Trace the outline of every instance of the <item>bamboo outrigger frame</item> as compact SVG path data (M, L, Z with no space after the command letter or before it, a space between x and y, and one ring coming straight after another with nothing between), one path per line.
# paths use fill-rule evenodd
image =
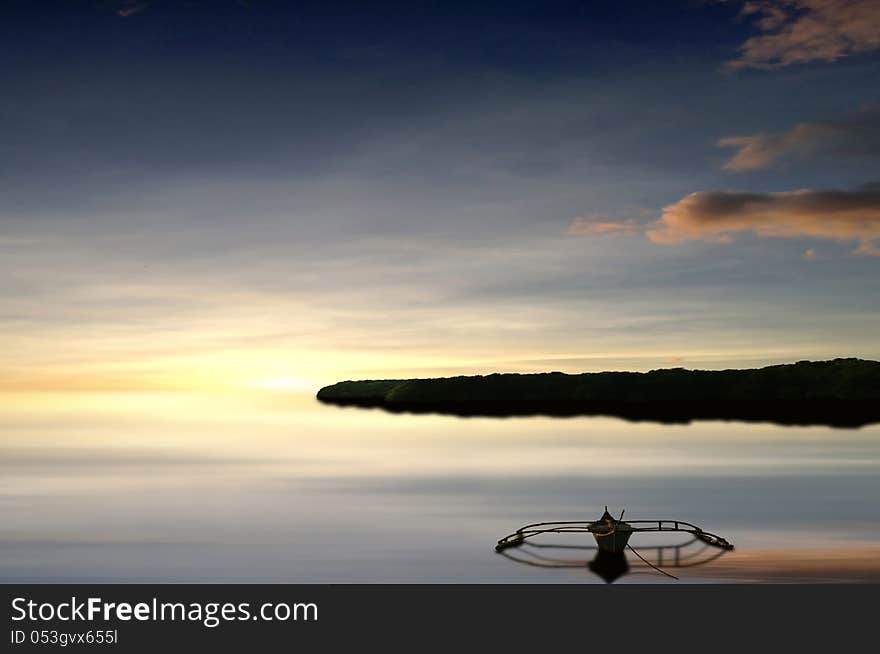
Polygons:
M617 531L617 527L602 531L597 531L597 527L604 528L607 524L603 521L557 521L555 522L543 522L526 525L498 541L495 547L497 552L521 545L528 539L543 534L589 533L599 538L613 536ZM707 544L727 550L731 550L735 547L721 536L704 530L697 526L686 521L675 519L662 519L660 520L628 520L625 524L632 526L631 533L646 532L683 532L688 533ZM619 524L623 521L614 521Z
M675 550L674 567L689 567L680 558L681 548L699 542L705 546L718 549L718 554L703 561L705 563L735 548L726 539L686 521L678 519L636 520L623 521L624 511L617 520L609 514L606 507L601 519L593 521L555 521L528 524L498 541L494 550L512 560L541 567L578 567L586 564L582 561L555 560L530 552L534 560L530 561L511 555L507 550L527 545L531 548L545 548L595 550L599 553L597 558L589 567L599 566L607 571L619 568L617 576L629 569L625 561L625 550L629 549L648 566L672 578L677 578L650 562L628 543L634 533L680 532L690 534L692 538L688 542L677 545L653 547L659 555L659 566L664 564L662 554L665 549L671 548ZM529 540L545 534L573 534L590 533L597 543L594 547L543 544Z
M623 511L617 520L609 514L607 505L604 514L598 520L578 521L536 522L522 527L498 541L494 548L496 552L521 545L528 539L543 534L565 534L588 533L594 536L599 547L611 551L623 551L631 534L642 532L668 532L675 531L688 533L707 544L727 550L732 550L733 546L724 538L684 520L631 520L623 521ZM605 543L602 539L609 537L621 542L603 548ZM621 538L614 538L617 534L621 534Z

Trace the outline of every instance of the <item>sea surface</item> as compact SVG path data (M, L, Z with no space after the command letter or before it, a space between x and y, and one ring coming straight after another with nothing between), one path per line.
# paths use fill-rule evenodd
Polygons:
M110 393L6 394L0 409L0 582L512 582L605 583L589 566L596 553L591 536L544 538L541 545L495 554L494 542L527 522L596 519L605 507L630 519L684 519L728 539L736 548L731 553L707 547L684 534L635 535L630 542L644 558L680 579L676 582L646 565L631 552L615 583L765 582L880 582L880 426L846 429L721 422L670 425L597 417L460 418L434 415L389 414L381 410L323 406L304 393L179 393Z

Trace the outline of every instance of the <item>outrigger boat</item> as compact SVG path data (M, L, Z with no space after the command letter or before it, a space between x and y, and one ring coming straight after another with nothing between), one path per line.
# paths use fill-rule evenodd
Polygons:
M545 533L589 533L593 535L600 550L615 554L622 554L627 547L632 534L638 532L687 532L706 543L723 549L732 550L733 546L725 539L683 520L638 520L622 521L625 510L617 520L608 512L607 505L603 514L597 521L565 521L534 523L524 526L498 541L495 548L497 552L521 545L529 538Z
M607 568L615 558L625 562L625 549L629 549L651 567L669 576L673 577L645 559L628 543L633 533L654 532L683 532L691 535L694 540L724 551L734 550L734 546L724 538L683 520L623 520L624 510L619 518L615 518L608 512L607 505L603 515L596 521L568 521L535 523L524 526L498 541L495 547L496 552L502 553L511 548L515 548L524 544L530 539L543 534L558 534L589 533L595 538L598 559L602 558L602 566ZM548 567L570 567L553 565Z

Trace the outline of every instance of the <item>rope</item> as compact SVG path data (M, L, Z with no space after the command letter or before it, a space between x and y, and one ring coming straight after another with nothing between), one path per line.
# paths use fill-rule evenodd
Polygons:
M638 551L634 549L631 545L627 544L627 548L631 550L634 554L646 564L650 567L659 572L673 579L677 580L679 578L667 572L656 566L643 557L641 555Z

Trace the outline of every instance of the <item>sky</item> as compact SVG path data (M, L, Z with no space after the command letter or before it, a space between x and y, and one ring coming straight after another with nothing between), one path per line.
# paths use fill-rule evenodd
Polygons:
M340 379L539 371L644 370L661 367L742 367L843 356L880 359L880 8L875 0L420 2L286 2L263 0L81 0L59 3L12 0L0 7L0 392L244 389L312 390Z

